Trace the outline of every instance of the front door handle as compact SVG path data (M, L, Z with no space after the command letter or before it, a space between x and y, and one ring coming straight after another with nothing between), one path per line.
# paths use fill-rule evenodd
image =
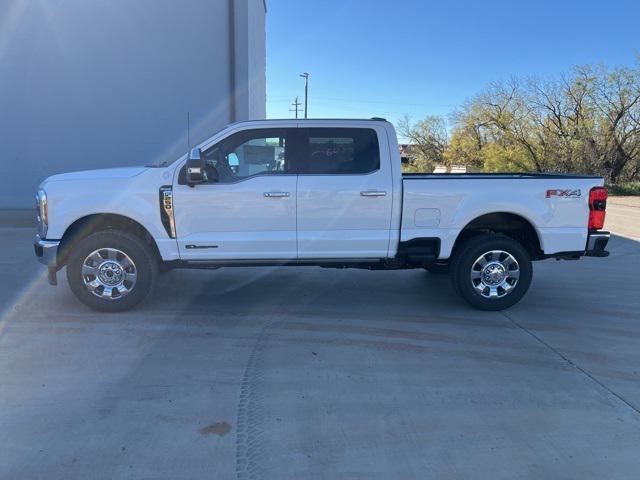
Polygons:
M362 196L371 197L386 196L387 192L385 191L372 190L368 190L366 191L361 191L360 194Z
M287 192L264 192L264 197L273 198L289 197L291 193Z

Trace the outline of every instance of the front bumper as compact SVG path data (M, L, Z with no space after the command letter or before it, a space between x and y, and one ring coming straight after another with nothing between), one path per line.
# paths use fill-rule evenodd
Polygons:
M592 231L588 233L588 236L585 254L586 256L597 257L605 257L609 256L609 252L605 250L610 237L610 233L606 231Z
M48 280L51 285L57 285L56 273L58 269L57 258L60 241L54 240L42 240L38 234L34 239L34 248L35 254L39 262L47 266L48 268Z
M39 262L50 267L57 267L57 255L60 241L54 240L42 240L39 235L36 235L34 241L34 246L35 254Z

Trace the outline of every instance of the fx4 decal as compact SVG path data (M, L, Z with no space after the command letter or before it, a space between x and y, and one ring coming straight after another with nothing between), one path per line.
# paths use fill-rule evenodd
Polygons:
M546 199L554 196L566 198L577 198L581 197L581 189L570 190L572 189L551 189L546 191Z

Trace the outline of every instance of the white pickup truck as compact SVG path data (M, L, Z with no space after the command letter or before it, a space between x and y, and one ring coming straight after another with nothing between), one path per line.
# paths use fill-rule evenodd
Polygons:
M434 273L449 273L455 290L473 307L495 311L512 306L526 293L532 278L532 261L548 258L573 259L585 256L605 257L609 233L603 231L607 194L602 178L576 175L548 174L403 174L394 126L382 119L365 120L268 120L233 123L175 161L142 167L120 168L60 174L44 180L37 193L38 233L35 239L35 254L49 269L49 283L56 285L56 272L65 265L69 284L76 297L90 307L101 311L121 311L131 308L148 296L158 274L171 268L204 268L279 265L377 269L402 269L423 268Z

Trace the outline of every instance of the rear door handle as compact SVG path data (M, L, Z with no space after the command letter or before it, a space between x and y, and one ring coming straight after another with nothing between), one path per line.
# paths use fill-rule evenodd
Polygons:
M360 194L362 196L371 197L386 196L387 192L385 191L372 190L368 190L366 191L361 191Z
M264 197L272 198L289 197L291 193L287 192L264 192Z

